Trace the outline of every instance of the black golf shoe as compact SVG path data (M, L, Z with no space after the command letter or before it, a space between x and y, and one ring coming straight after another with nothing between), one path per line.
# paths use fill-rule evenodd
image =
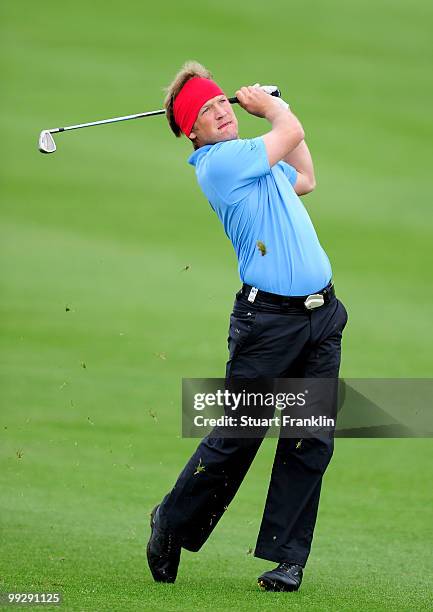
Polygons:
M152 510L150 519L151 535L147 547L147 557L150 570L155 581L159 582L174 583L176 579L181 553L181 548L180 539L173 533L160 527L158 517L159 504Z
M300 565L289 563L280 563L275 569L264 573L258 578L258 584L261 589L268 591L297 591L301 585L303 574L303 569Z

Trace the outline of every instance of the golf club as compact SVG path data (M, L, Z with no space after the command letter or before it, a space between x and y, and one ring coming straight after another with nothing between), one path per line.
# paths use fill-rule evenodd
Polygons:
M41 153L48 154L56 152L56 145L52 134L78 129L94 126L141 118L165 114L167 112L164 109L147 112L112 118L74 125L49 129L41 131L38 142L38 148ZM260 86L264 91L272 96L281 97L281 93L277 86L269 85L267 86ZM231 104L238 103L237 97L232 97L228 99Z

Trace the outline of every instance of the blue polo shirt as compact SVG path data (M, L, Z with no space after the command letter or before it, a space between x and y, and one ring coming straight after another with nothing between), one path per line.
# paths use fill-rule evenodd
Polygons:
M224 226L225 232L232 243L238 259L240 277L242 281L265 291L288 296L299 296L311 294L325 287L330 281L332 274L330 263L326 254L321 246L310 218L303 204L293 189L297 176L296 169L282 161L270 168L263 137L250 139L237 139L204 146L195 151L188 160L195 168L199 185Z

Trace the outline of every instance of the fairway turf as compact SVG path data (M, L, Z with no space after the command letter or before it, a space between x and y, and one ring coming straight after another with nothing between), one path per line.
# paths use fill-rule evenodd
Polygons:
M183 552L176 585L153 584L145 556L150 510L170 488L198 441L180 439L181 377L222 377L225 369L228 317L238 282L234 253L185 160L192 150L188 142L174 138L161 117L56 135L57 153L43 157L36 149L40 129L161 108L164 87L186 58L202 61L231 96L241 84L277 83L303 123L316 166L317 190L304 199L333 267L337 293L349 311L343 351L343 377L431 377L432 235L431 111L432 7L430 2L313 2L300 6L281 2L240 5L185 2L181 16L168 6L128 2L121 8L76 0L73 10L50 1L41 4L4 2L2 6L3 54L2 136L6 145L2 162L1 273L0 591L62 591L67 610L355 610L431 610L433 441L429 440L337 440L334 458L326 474L313 549L299 593L262 593L255 578L273 565L251 555L263 509L276 440L265 441L238 495L200 553ZM265 123L236 108L243 138L265 132Z

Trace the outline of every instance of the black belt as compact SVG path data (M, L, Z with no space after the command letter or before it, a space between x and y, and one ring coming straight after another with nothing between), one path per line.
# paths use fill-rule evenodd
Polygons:
M257 301L275 304L290 307L299 307L310 310L321 306L327 303L335 296L335 292L332 280L324 289L313 294L302 296L284 296L263 291L247 284L243 284L240 293L248 299L252 303Z

